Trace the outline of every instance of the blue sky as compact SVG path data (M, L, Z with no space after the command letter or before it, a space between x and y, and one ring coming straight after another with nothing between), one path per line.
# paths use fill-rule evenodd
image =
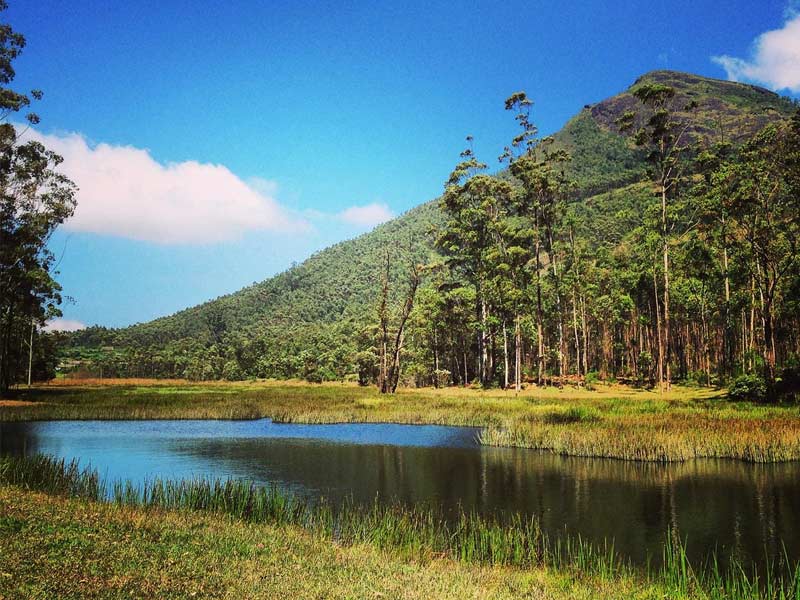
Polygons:
M544 133L555 131L583 106L622 91L645 71L663 68L755 81L788 94L800 92L800 64L779 59L796 56L800 25L795 5L785 1L525 2L480 3L218 2L108 2L12 0L4 18L29 39L17 66L16 89L42 88L46 98L35 107L43 122L35 133L67 158L64 168L81 186L77 216L53 238L65 294L75 299L64 306L65 320L119 326L164 315L264 279L332 243L367 231L373 224L437 196L469 133L475 137L478 156L491 163L514 133L514 122L503 110L503 98L522 88L535 100L534 118Z

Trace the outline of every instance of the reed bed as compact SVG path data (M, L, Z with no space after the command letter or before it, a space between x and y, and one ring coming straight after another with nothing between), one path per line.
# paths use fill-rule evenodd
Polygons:
M81 468L77 461L67 461L44 455L35 455L27 458L0 457L0 483L48 493L55 495L99 501L105 497L105 485L101 480L96 470L89 467Z
M344 545L367 543L396 551L407 557L448 555L466 562L496 565L532 566L544 564L546 545L536 520L517 518L506 524L485 520L474 514L461 513L453 522L446 520L431 510L421 510L376 502L369 507L358 506L350 502L334 507L324 501L312 502L287 493L276 487L260 487L244 481L199 479L189 480L167 480L156 479L137 486L128 481L114 483L111 492L111 502L121 506L146 507L168 510L198 510L227 515L246 521L298 526Z
M728 458L757 463L773 463L800 459L800 425L796 419L780 418L722 418L703 415L666 415L609 418L599 423L560 424L543 421L510 420L501 426L490 426L483 431L480 437L481 444L493 446L508 446L549 450L558 454L588 457L605 457L631 460L664 462L683 461L698 458Z
M348 502L336 507L324 502L311 502L275 487L261 487L245 481L204 479L180 480L155 479L139 485L126 481L106 485L91 468L40 454L30 458L0 457L0 483L67 497L109 502L119 507L166 511L200 511L249 522L299 527L342 545L370 544L413 560L427 560L441 555L467 563L506 566L525 569L543 567L612 581L616 578L637 578L664 589L669 597L728 599L800 600L800 564L768 567L768 575L748 574L745 568L735 564L723 571L712 557L710 568L695 570L689 563L683 545L667 532L661 565L656 569L637 570L617 555L612 544L595 545L578 538L567 538L551 541L542 532L536 519L524 519L518 516L502 522L463 512L454 519L445 519L434 510L375 503L366 508Z

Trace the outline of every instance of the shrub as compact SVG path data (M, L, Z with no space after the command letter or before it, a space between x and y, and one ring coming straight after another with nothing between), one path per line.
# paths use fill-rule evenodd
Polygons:
M754 374L745 374L736 378L730 388L728 394L732 400L762 402L766 400L766 395L767 391L765 382L762 377Z
M695 371L691 371L687 374L687 378L686 383L691 384L705 386L710 383L708 375L705 371L699 370Z
M597 371L591 371L586 374L585 379L585 386L587 390L594 390L596 387L596 385L599 381L599 375Z
M652 354L646 351L642 351L639 355L638 362L638 369L635 384L637 387L641 387L648 383L652 386L652 380L651 373L653 368L654 362Z
M436 387L446 387L450 385L451 381L451 371L443 369L439 369L434 371L433 376Z

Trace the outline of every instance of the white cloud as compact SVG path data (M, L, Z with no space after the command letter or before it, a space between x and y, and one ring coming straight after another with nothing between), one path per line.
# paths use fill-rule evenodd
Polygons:
M44 330L48 332L61 331L68 332L81 330L86 328L86 325L80 321L60 318L56 318L51 320L45 325Z
M308 230L309 225L305 220L293 215L275 200L276 183L257 178L245 182L224 166L193 161L163 164L156 161L147 150L126 146L90 143L81 134L48 135L28 133L65 158L61 170L79 186L78 205L74 216L65 223L65 229L111 235L165 244L198 243L213 243L236 238L249 231L295 232Z
M737 81L744 80L761 83L775 90L789 90L796 93L800 92L800 14L791 10L782 29L774 30L763 33L754 42L751 60L747 60L728 56L716 56L711 59L724 68L729 80Z
M361 227L371 227L390 220L394 215L387 205L382 203L372 203L362 206L353 206L348 208L337 214L340 219L347 223Z

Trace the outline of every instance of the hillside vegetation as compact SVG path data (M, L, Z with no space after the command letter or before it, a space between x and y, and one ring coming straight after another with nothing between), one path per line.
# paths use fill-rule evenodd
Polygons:
M726 301L725 316L719 308L722 286L721 255L708 244L720 238L718 230L704 232L697 208L713 195L708 186L702 200L696 187L726 160L741 163L739 149L770 124L786 123L797 108L793 102L759 87L658 70L644 76L622 94L585 107L556 134L550 147L538 141L532 151L541 160L543 147L566 151L570 158L555 169L566 183L553 199L558 213L547 241L545 225L514 209L501 209L505 236L512 221L526 231L525 252L539 240L541 259L537 267L528 256L512 293L506 284L493 284L495 297L480 299L481 287L454 264L454 255L436 242L453 227L454 214L445 214L442 200L428 202L360 237L332 246L283 273L235 293L154 321L120 329L94 327L67 336L61 355L66 365L93 375L203 379L260 377L300 377L315 381L358 377L365 383L375 379L377 367L377 310L387 253L389 257L388 297L392 324L403 302L411 263L424 265L422 285L403 340L403 381L417 384L462 383L478 378L485 385L529 379L599 376L628 378L643 383L664 380L655 363L672 365L675 379L727 377L760 369L759 342L765 336L756 283L747 268L743 234L727 251L743 261L726 272L727 285L741 284ZM672 261L678 271L673 281L675 327L666 334L668 350L658 359L655 339L664 326L656 324L655 313L663 312L657 215L658 204L648 146L635 144L635 135L621 131L620 120L645 109L634 92L646 84L672 88L675 123L686 124L678 140L689 149L680 161L687 166L670 210ZM790 363L798 350L791 319L777 332L782 363ZM517 377L511 356L516 325L521 349ZM520 195L520 179L505 171L498 176ZM743 313L746 321L743 330L722 339L733 321L740 327ZM486 321L479 324L475 303L486 304ZM541 310L534 312L536 281L540 282ZM697 162L702 153L713 154L715 160Z

